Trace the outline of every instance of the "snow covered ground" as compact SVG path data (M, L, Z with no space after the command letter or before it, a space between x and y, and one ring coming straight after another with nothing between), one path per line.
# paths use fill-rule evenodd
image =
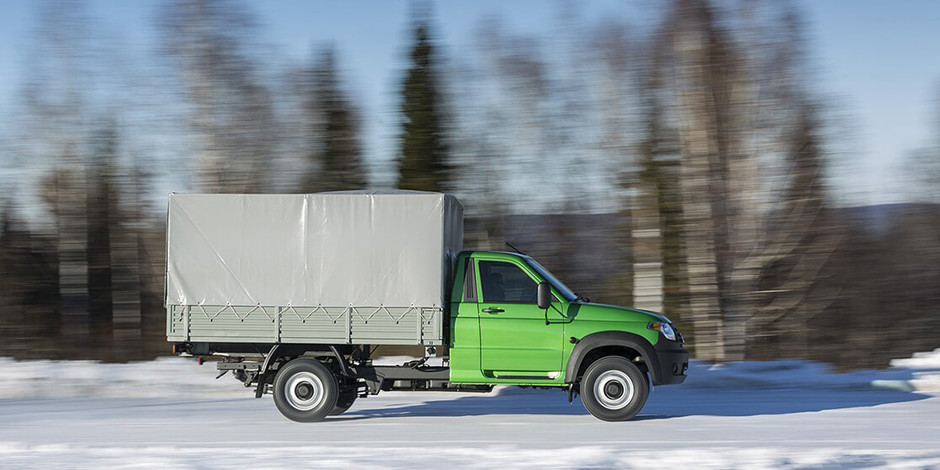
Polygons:
M499 387L490 394L416 393L390 392L358 401L348 413L317 424L293 423L279 416L270 397L252 399L252 393L228 376L216 381L213 365L197 366L194 361L176 358L133 364L0 360L7 379L0 383L0 468L335 468L361 464L376 468L415 467L518 467L639 468L668 465L680 468L840 468L845 467L940 468L940 354L939 350L894 362L889 370L835 374L824 365L797 361L753 362L712 366L694 363L686 384L656 388L637 420L621 423L605 423L589 416L578 400L569 405L563 392Z

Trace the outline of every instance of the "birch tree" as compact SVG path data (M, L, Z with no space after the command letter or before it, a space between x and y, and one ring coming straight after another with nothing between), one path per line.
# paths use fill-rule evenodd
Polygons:
M252 37L255 32L252 16L237 3L227 0L176 0L168 5L161 18L164 52L178 68L183 100L188 107L186 130L194 156L192 181L197 190L208 192L249 193L264 192L270 185L270 161L277 139L276 126L270 93L263 80Z
M728 241L726 196L730 129L729 125L730 103L728 80L732 72L732 58L728 38L717 27L710 7L704 0L680 0L675 3L670 24L675 61L675 86L678 100L679 132L682 157L681 165L684 218L689 277L690 312L695 335L694 347L697 357L708 360L723 360L727 357L725 337L724 308L722 294L727 291Z

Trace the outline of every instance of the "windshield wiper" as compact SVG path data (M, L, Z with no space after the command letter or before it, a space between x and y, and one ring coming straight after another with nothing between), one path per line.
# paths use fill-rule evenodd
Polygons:
M582 301L589 304L590 300L587 296L579 293L575 293L577 302L578 301Z

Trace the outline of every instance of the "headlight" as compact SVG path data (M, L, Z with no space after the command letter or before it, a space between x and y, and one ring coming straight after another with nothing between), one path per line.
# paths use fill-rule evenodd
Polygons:
M672 341L676 341L676 334L670 323L661 322L652 322L648 324L648 329L658 331L662 333L665 338Z

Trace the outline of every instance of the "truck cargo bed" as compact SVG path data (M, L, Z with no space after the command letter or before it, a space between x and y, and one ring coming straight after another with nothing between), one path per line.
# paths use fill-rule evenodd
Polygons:
M167 233L167 278L166 299L168 340L184 342L443 345L443 325L456 256L462 247L463 217L461 205L450 195L406 191L381 193L343 192L300 195L171 195L169 199Z

